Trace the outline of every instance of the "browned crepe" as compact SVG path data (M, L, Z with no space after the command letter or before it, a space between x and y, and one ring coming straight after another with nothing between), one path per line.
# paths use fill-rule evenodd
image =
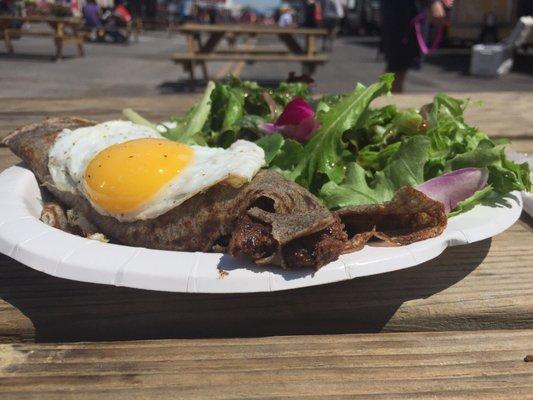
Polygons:
M404 187L397 191L393 199L389 202L381 204L352 207L345 208L336 212L345 226L349 236L349 240L346 250L351 251L359 249L372 237L376 237L392 245L404 245L440 235L447 226L447 218L443 204L431 199L421 192L411 187Z
M347 238L339 219L322 205L320 201L305 189L274 172L266 170L260 171L250 183L240 188L219 184L195 196L179 206L154 219L130 222L120 222L114 218L99 214L84 197L57 190L48 171L48 153L58 134L65 128L73 129L94 124L90 121L73 118L51 118L40 124L33 124L19 129L6 138L4 142L17 155L25 161L34 172L38 179L61 203L83 215L110 239L121 244L159 249L190 251L203 251L224 250L230 242L229 252L234 255L251 257L259 264L276 264L290 268L309 266L317 268L337 258L343 249ZM250 243L245 231L245 219L262 228L261 241L268 240L270 244L258 251L262 241Z

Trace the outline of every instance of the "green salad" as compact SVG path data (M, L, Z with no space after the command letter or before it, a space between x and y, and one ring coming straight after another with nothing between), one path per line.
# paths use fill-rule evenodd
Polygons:
M371 107L372 100L389 93L393 79L392 74L385 74L375 83L369 86L358 84L350 94L313 96L305 83L282 83L276 88L265 88L254 82L232 79L226 83L209 83L200 101L182 117L171 117L171 123L161 133L170 139L189 144L226 148L240 138L253 141L264 149L267 166L306 188L321 199L330 209L388 201L401 186L417 186L427 181L454 171L467 168L481 168L487 172L488 181L470 197L454 207L454 214L469 209L494 193L504 194L514 190L531 191L530 171L527 163L519 164L507 159L504 150L508 140L492 140L484 133L464 121L464 112L469 101L456 99L442 93L435 95L432 103L424 105L419 109L400 109L393 105L376 108ZM123 112L131 121L156 128L156 125L129 109Z

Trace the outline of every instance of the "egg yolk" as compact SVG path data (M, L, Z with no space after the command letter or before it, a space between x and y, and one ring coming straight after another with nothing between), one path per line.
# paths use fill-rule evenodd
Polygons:
M92 202L110 213L125 213L136 209L156 195L163 187L184 170L193 158L193 149L189 146L168 140L152 138L143 138L129 141L111 146L98 153L87 166L84 176L84 186L87 194Z

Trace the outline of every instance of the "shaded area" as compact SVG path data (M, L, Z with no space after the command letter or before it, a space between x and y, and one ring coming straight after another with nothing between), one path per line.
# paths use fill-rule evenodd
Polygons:
M41 342L121 340L170 338L244 337L277 335L380 332L404 301L426 298L445 289L466 277L483 261L489 251L491 239L469 245L450 248L441 256L431 261L409 269L332 284L283 292L243 294L190 294L157 292L83 283L55 278L28 268L4 256L0 256L0 297L18 309L31 320L35 329L35 340ZM456 259L461 259L461 265L457 265Z

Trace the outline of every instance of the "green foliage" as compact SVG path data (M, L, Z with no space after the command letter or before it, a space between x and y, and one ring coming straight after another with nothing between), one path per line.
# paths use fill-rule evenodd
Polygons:
M327 95L316 98L311 97L307 85L302 83L282 83L276 88L265 88L255 82L232 79L227 83L210 83L200 102L180 118L173 118L177 126L163 133L167 138L190 144L227 147L240 138L253 141L264 149L267 166L302 185L319 197L331 208L382 202L392 198L396 190L403 186L414 186L448 172L467 167L486 167L489 172L489 186L460 203L451 215L466 211L495 193L504 194L514 190L531 190L530 171L527 163L517 164L507 159L504 150L507 140L492 140L477 128L466 124L464 120L464 111L469 102L438 93L431 103L418 109L400 109L393 104L378 108L369 107L374 99L389 92L393 79L392 74L385 74L375 84L366 87L358 83L353 92L341 95ZM288 102L297 97L303 98L312 104L320 127L307 143L303 144L276 134L268 134L261 130L261 123L274 122ZM123 114L133 122L156 129L156 126L131 110L125 110Z

